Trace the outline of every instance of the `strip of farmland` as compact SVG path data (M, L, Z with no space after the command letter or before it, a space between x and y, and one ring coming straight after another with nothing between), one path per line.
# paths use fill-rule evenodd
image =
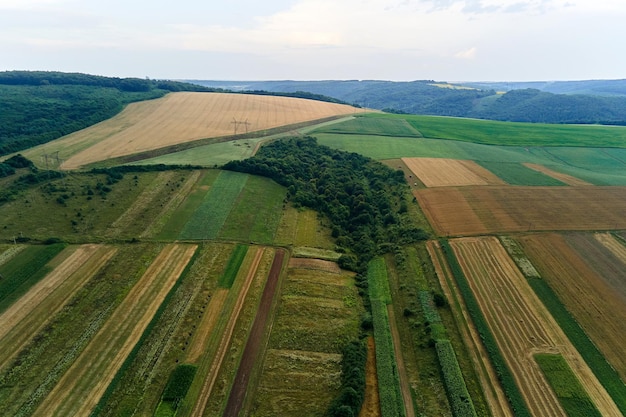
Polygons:
M272 307L274 304L275 294L278 286L286 252L281 249L275 253L274 258L267 281L265 285L256 316L250 332L248 338L242 357L226 406L223 416L228 417L236 417L244 407L244 401L250 401L250 397L246 398L246 394L248 390L248 384L255 370L255 365L267 342L268 319L272 317Z
M441 158L402 158L402 162L413 172L426 187L464 186L475 185L503 185L505 182L486 169L482 167L473 161Z
M12 357L19 352L24 345L72 298L78 288L95 274L113 255L117 250L113 248L97 245L84 245L75 249L73 253L42 280L35 284L31 289L0 316L0 368L4 368Z
M428 219L439 235L475 235L499 232L543 231L554 230L606 230L626 228L626 217L623 213L626 202L626 187L513 187L489 186L487 187L447 187L413 190L414 194Z
M514 417L509 403L498 381L497 374L488 358L488 354L475 327L472 323L463 299L457 287L454 283L452 274L436 241L428 241L427 246L428 252L435 268L442 289L446 297L450 302L457 326L469 351L484 394L492 414L495 417Z
M88 416L128 355L137 342L163 300L176 282L196 249L196 245L176 245L172 244L165 247L101 329L37 409L33 416Z
M564 411L532 356L537 353L561 353L566 359L599 410L606 416L620 416L621 414L612 400L574 347L534 293L519 270L495 237L468 238L452 240L451 244L468 279L482 310L531 413L538 416L566 416Z
M612 274L609 269L599 269L600 263L593 265L593 253L598 253L592 244L593 238L589 241L567 242L573 238L555 234L523 236L518 238L524 250L543 278L557 294L560 300L584 330L589 337L619 374L626 381L626 358L624 354L624 336L626 332L626 303L623 298L623 291L616 286L620 282L624 283L623 267ZM578 241L581 237L572 237Z
M539 164L529 163L524 163L525 166L532 169L547 175L562 182L571 186L587 186L594 185L590 183L570 175L558 172Z

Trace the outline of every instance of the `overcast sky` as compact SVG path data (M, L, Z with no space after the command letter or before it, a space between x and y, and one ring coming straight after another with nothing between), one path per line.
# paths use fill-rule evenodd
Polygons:
M504 81L606 79L626 78L626 0L166 0L0 0L0 70L53 70L123 77L186 79L259 80L383 79L387 80Z

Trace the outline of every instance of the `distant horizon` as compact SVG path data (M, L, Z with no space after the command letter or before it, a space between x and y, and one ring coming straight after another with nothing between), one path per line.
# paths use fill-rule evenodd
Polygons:
M623 79L626 75L626 55L619 53L626 35L626 2L619 0L345 0L269 0L261 3L254 0L235 0L225 3L179 0L174 6L164 1L136 1L110 0L104 3L90 0L0 0L0 67L9 70L53 70L123 77L162 79L252 80L385 80L399 82L415 80L471 80L466 82L533 82L537 80L571 81Z

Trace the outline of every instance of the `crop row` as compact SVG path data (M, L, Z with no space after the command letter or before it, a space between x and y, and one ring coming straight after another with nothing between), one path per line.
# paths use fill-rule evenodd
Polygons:
M513 410L514 414L518 417L530 417L531 415L517 386L513 376L505 361L493 335L488 326L487 322L473 293L468 281L459 264L447 240L441 238L440 243L443 252L447 260L460 292L464 299L468 311L486 349L499 380Z
M385 261L380 257L370 261L368 269L368 279L376 349L376 362L378 381L381 412L383 417L401 416L405 415L396 363L388 313L387 305L391 300Z
M458 417L477 416L474 406L468 391L458 362L453 348L449 340L441 340L436 343L435 347L443 376L451 408L454 416Z
M536 361L556 395L561 405L565 410L569 417L601 417L600 413L593 403L580 382L562 355L548 354L534 354L535 361Z

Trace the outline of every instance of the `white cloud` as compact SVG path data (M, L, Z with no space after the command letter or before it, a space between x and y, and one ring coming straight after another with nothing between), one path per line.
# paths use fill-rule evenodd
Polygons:
M475 47L471 47L471 48L461 51L455 54L455 57L463 59L474 59L476 56L477 48Z

